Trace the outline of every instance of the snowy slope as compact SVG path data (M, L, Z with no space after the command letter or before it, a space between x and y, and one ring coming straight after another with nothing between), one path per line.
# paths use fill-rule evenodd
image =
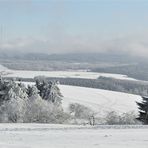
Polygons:
M99 89L87 88L83 87L69 86L63 85L59 85L60 90L64 97L63 100L63 105L66 110L68 106L71 103L79 103L86 106L91 108L100 115L102 115L107 112L114 111L118 112L119 113L123 113L133 111L136 113L138 112L137 106L135 101L141 101L142 99L140 96L136 95L129 94L125 93L110 91Z
M90 72L80 71L28 71L22 70L24 71L20 70L10 70L1 65L0 66L0 71L4 71L10 73L6 76L11 77L15 77L30 78L34 78L36 76L40 76L53 77L70 78L81 78L92 79L96 79L101 76L105 77L109 77L117 79L128 80L137 80L132 78L126 76L126 75L117 74L101 73Z
M109 112L114 111L118 113L123 113L132 112L132 111L136 113L137 115L138 111L136 101L140 102L142 101L142 97L141 96L125 93L120 92L112 91L107 90L90 88L74 86L64 85L59 85L60 90L63 96L62 105L65 111L66 109L67 111L69 104L74 103L78 103L88 107L95 111L97 113L101 116ZM23 82L26 86L29 85L34 85L34 83L30 82Z
M115 128L117 129L111 128L104 128L106 129L94 127L94 128L86 128L75 126L62 125L34 124L1 124L0 127L0 148L147 148L148 144L148 129L147 127L143 128L131 128L133 129L125 128Z
M59 85L60 90L63 96L62 105L64 109L65 110L67 111L69 104L74 103L78 103L88 107L95 111L96 114L97 112L99 116L101 116L109 112L114 111L120 114L130 112L135 112L137 115L138 111L136 101L140 102L142 101L142 97L141 96L125 93L120 92L112 91L107 90L90 88L74 86L64 85ZM34 85L34 83L30 82L23 82L26 86L29 85Z

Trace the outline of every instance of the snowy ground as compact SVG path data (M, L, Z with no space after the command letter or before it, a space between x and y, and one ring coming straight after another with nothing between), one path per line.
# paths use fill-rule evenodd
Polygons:
M91 88L74 86L66 85L59 85L60 90L63 96L62 101L62 105L65 110L67 110L70 103L78 103L88 107L95 111L96 114L97 112L100 116L103 115L108 112L114 111L118 113L123 113L130 112L134 111L137 115L138 111L136 101L139 102L143 101L141 96L125 93L113 91L106 90L100 89ZM30 82L23 82L26 86L29 85L34 85L34 83Z
M80 71L27 71L23 70L25 71L19 70L10 70L5 67L1 65L0 66L0 71L4 71L9 74L6 76L11 77L15 77L30 78L34 78L36 76L40 76L53 77L70 78L81 78L92 79L96 79L100 77L101 76L105 77L109 77L117 79L128 80L136 80L136 79L128 77L125 75L117 74L101 73L90 72Z
M109 91L107 90L90 88L74 86L64 85L59 85L60 90L63 96L62 101L62 105L65 111L66 109L67 111L69 104L74 103L78 103L82 105L86 106L90 108L101 117L105 114L109 112L114 111L120 114L130 112L134 112L136 115L138 112L138 108L136 102L140 102L142 101L142 97L141 96L125 93L113 91ZM26 85L34 85L34 83L30 82L22 82Z
M114 111L118 112L119 113L123 113L133 111L138 114L138 110L137 106L136 101L142 101L142 99L140 96L136 95L129 94L125 93L110 91L99 89L87 88L83 87L69 86L63 85L59 85L60 90L64 97L63 100L63 107L66 108L67 108L70 103L78 103L86 106L92 109L100 115L102 115L107 112Z
M40 124L0 124L0 148L147 148L148 144L148 127L137 128L131 127L133 128L121 128L109 128L103 127L105 128L95 127L94 128L88 127L83 127L63 125L52 125L44 124L46 125Z
M93 127L87 126L60 125L39 124L0 124L0 148L61 148L148 148L148 126L97 126ZM96 112L103 115L105 112L112 111L116 111L122 113L131 111L135 111L137 113L138 110L135 101L141 101L142 99L140 96L123 93L97 89L80 87L72 86L59 85L61 91L63 95L63 105L65 110L70 103L78 103L82 104L91 108ZM19 71L17 74L17 71L14 71L13 76L28 77L33 77L40 74L40 72L33 72ZM95 73L95 76L89 73L91 76L91 78L97 78L98 74ZM75 76L79 77L80 71L79 74L68 75L68 77ZM60 73L60 77L64 74L67 78L67 72L65 73ZM45 73L49 76L49 72L44 72L41 75L45 75ZM0 67L5 71L11 71L3 68L5 67ZM52 76L56 75L55 73L51 72ZM84 74L80 76L84 76Z
M61 148L148 148L148 126L98 126L92 127L88 126L64 125L35 124L34 124L0 124L0 148ZM110 111L117 111L118 113L122 113L132 111L138 112L137 106L135 101L141 101L142 99L140 96L123 93L97 89L80 87L72 86L59 85L60 90L63 95L63 104L65 111L70 103L78 103L82 104L91 108L100 115ZM40 75L40 72L31 72L14 71L13 75L22 77L24 74L24 77L33 77L36 75ZM91 78L97 78L98 74L95 73L95 77L91 73ZM79 77L81 72L78 74L68 75L69 77L74 75ZM60 76L64 74L67 78L67 72L65 74L60 72ZM10 70L5 69L2 67L4 71L10 72ZM51 72L52 76L56 75L55 73ZM50 72L43 72L43 76L44 74Z

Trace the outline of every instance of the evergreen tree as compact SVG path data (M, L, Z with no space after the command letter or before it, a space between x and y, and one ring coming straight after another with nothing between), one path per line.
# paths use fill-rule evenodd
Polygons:
M33 100L39 97L39 91L36 86L28 86L27 90L28 98L31 100Z
M4 100L4 96L6 92L6 87L5 83L1 77L0 80L0 106Z
M139 110L139 116L140 117L136 118L137 119L143 123L144 124L148 124L148 97L143 97L142 96L143 100L142 102L137 102L137 103Z
M58 87L56 82L48 81L50 82L43 80L44 81L36 80L36 86L39 91L39 93L42 99L46 100L54 104L54 105L59 106L61 105L62 95L59 88Z

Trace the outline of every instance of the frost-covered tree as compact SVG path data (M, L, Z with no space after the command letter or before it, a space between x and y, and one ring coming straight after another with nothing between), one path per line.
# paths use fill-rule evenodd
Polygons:
M79 120L80 121L81 120L82 121L83 119L83 123L85 121L89 123L90 125L94 125L95 123L94 112L89 108L83 105L77 103L73 103L69 105L69 110L70 114L74 117L75 122L77 122Z
M137 121L135 112L131 111L132 112L123 113L120 118L120 124L129 125L140 124L138 120Z
M62 110L51 102L50 102L46 100L42 99L38 93L38 90L34 85L31 89L30 87L31 91L29 97L29 102L27 107L26 118L26 122L30 122L43 123L60 123L67 122L65 121L69 118L67 114L62 111L64 110Z
M44 123L48 122L48 119L52 111L52 107L47 101L42 99L39 94L39 91L36 86L28 86L27 92L28 96L27 113L26 111L25 118L25 122L40 122Z
M0 106L2 104L5 98L4 95L6 94L7 90L6 83L2 80L4 79L0 78Z
M69 120L69 115L64 112L61 105L61 96L62 96L59 89L56 84L57 83L49 82L51 83L44 82L40 82L35 86L30 86L26 87L25 85L21 83L17 83L14 81L5 80L1 79L0 82L0 122L28 122L49 123L62 123L67 122L68 118Z
M4 101L10 100L11 96L11 93L9 92L13 92L12 91L16 93L16 96L18 96L22 98L27 98L26 89L25 91L25 86L23 84L21 85L17 83L16 83L13 81L5 80L1 79L0 82L0 102L2 103Z
M39 96L39 91L36 86L28 86L27 91L27 95L28 93L29 100L33 100L38 98Z
M36 80L36 87L38 88L40 96L45 100L46 100L52 103L57 106L60 106L61 105L62 95L59 88L58 87L56 82L48 81L50 82L44 81L46 80L40 81L41 80Z
M51 97L50 95L49 98L45 99L46 98L42 99L42 97L45 97L44 93L47 93L49 90L48 86L49 87L47 83L44 82L41 84L37 86L41 89L39 91L36 86L28 86L27 92L29 100L28 107L26 115L26 122L30 122L47 123L62 123L66 121L69 117L66 113L63 112L61 105L61 104L62 103L58 104L55 102L50 101Z
M135 120L136 116L134 112L121 113L123 114L120 113L120 114L114 111L110 111L112 112L108 112L103 120L105 121L104 124L113 125L129 125L134 124L132 125L136 124L140 124L139 123L136 119Z
M120 124L121 116L114 111L110 111L112 112L107 113L106 118L105 116L106 124L107 124L111 125Z
M139 116L140 117L136 118L144 124L148 124L148 97L143 97L142 96L143 100L142 102L137 102L137 103L139 110Z
M25 118L25 121L28 122L33 123L31 122L44 123L51 123L50 120L52 118L51 114L55 114L51 111L53 110L53 105L48 102L45 100L41 99L41 97L39 96L36 98L35 99L32 95L31 100L30 99L27 107L27 110Z
M3 101L0 107L1 119L2 120L6 122L22 122L24 121L24 117L27 107L26 109L28 97L27 95L21 88L18 84L12 81L8 81L10 82L6 83L6 87L5 92L2 97L3 99Z

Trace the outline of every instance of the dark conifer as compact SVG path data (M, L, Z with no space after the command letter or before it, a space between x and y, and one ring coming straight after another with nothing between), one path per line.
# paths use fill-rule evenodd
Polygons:
M139 110L139 115L137 119L143 123L144 124L148 124L148 97L143 97L142 96L143 100L142 102L137 102L137 103Z

